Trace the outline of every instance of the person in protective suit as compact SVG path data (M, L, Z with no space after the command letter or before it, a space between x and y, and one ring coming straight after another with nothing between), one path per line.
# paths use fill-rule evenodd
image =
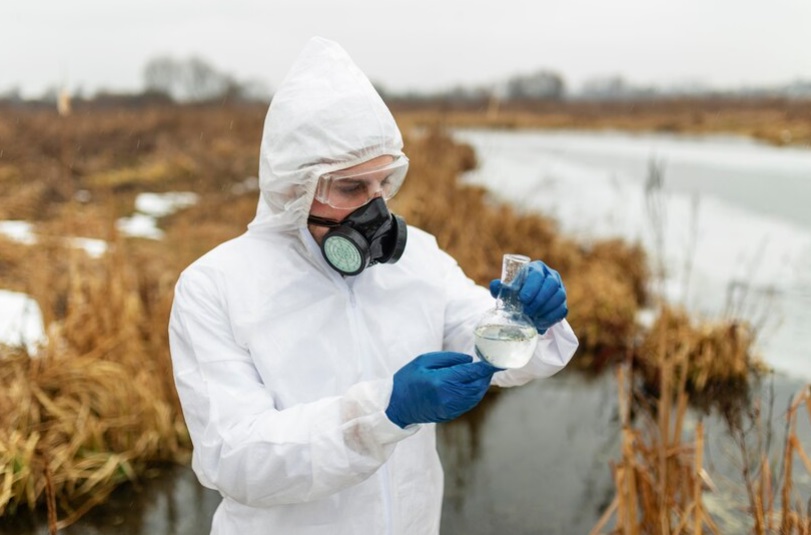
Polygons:
M477 405L491 383L507 388L554 374L567 364L578 344L568 323L565 291L558 274L540 261L531 262L518 296L541 334L533 359L521 369L500 370L474 357L474 325L494 301L491 293L468 278L453 259L439 248L434 238L388 211L386 203L404 179L408 164L398 126L373 86L340 46L323 38L312 38L273 97L265 122L260 152L260 197L256 216L244 234L220 245L187 267L177 282L169 327L174 377L193 446L192 468L203 485L220 492L223 498L212 519L212 535L278 534L323 535L395 534L400 535L438 534L442 502L443 474L437 451L434 424L452 420Z

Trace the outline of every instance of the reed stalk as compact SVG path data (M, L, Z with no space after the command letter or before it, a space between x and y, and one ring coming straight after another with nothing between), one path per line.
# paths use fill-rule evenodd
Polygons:
M234 189L255 173L265 107L73 110L68 121L53 121L53 113L4 109L0 121L0 136L4 141L0 172L0 218L35 221L39 238L36 248L0 240L0 287L27 292L41 305L49 340L35 357L21 348L0 347L0 516L45 507L60 530L106 499L116 486L142 477L150 463L188 462L190 445L172 380L166 326L174 284L181 269L213 246L244 231L256 210L256 193L239 193ZM621 460L612 467L618 493L604 520L615 518L621 533L695 532L713 525L698 501L701 432L690 443L683 440L686 406L700 390L714 392L745 374L751 335L743 324L698 325L680 311L663 309L652 329L640 329L635 317L648 302L649 271L646 253L637 245L611 240L582 244L560 234L554 220L511 209L482 189L460 183L460 174L478 164L472 148L454 143L441 128L448 118L436 113L429 116L398 115L412 165L409 178L391 206L409 222L434 234L473 279L485 285L497 277L504 250L542 259L559 270L566 282L570 305L569 319L582 344L572 366L597 370L632 355L634 372L650 380L665 401L638 426L631 421L630 369L621 379L620 403L624 406ZM122 239L115 231L115 218L130 214L137 191L193 190L202 196L199 205L161 220L167 238L161 242ZM70 235L104 239L109 253L97 260L64 245L63 237ZM49 179L66 171L89 202L66 199ZM791 451L809 464L801 445L791 442Z
M602 534L613 518L613 529L607 533L629 535L662 535L720 533L703 504L703 490L704 472L703 466L704 428L702 420L698 422L693 440L688 442L683 437L687 409L686 374L680 373L685 364L683 353L676 358L668 360L660 369L661 396L652 402L640 398L634 393L632 368L628 364L617 367L620 423L622 427L619 461L611 464L616 490L615 499L592 530L591 535ZM642 422L635 425L631 418L634 406Z
M0 359L0 464L4 475L0 489L0 514L13 513L23 506L32 510L43 504L48 512L49 526L62 529L101 502L122 482L136 480L149 462L184 462L188 457L188 441L179 411L173 400L171 374L165 375L167 364L159 364L169 356L151 345L142 333L163 323L150 315L159 303L143 301L133 262L129 261L126 244L120 240L99 263L67 252L68 274L63 299L64 317L50 325L47 343L35 357L20 349L2 348ZM39 269L59 269L60 265L44 264Z

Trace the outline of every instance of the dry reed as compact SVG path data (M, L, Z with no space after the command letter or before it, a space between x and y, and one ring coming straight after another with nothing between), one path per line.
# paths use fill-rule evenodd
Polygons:
M660 310L652 326L640 338L635 354L636 368L650 391L666 393L665 386L661 384L661 368L675 358L684 358L683 366L677 367L677 372L684 375L685 387L693 404L709 409L712 405L726 413L736 410L746 398L751 375L764 372L766 368L753 352L755 333L747 323L738 320L698 321L690 318L684 310L665 305Z
M703 465L704 425L702 419L696 423L693 440L687 440L688 378L688 348L682 347L666 359L658 369L658 384L662 386L656 397L650 398L650 392L637 392L634 386L633 370L625 364L617 368L620 422L622 427L620 445L620 461L611 464L616 491L615 497L592 530L591 535L606 533L628 535L662 535L721 533L703 503L703 492L714 487ZM742 477L749 503L748 511L753 535L808 535L811 531L811 499L798 497L794 485L794 461L798 460L811 476L811 461L796 432L796 417L803 406L811 420L811 384L793 397L786 413L786 434L783 450L779 458L781 477L770 459L766 436L759 410L753 410L754 432L758 434L755 452L748 446L742 424L737 427L735 438L741 450L743 460Z
M136 479L147 463L159 461L185 462L188 455L188 440L173 388L166 350L143 333L156 329L164 331L168 301L142 300L135 264L128 256L126 244L119 240L101 262L93 262L79 253L62 250L62 255L70 257L65 288L51 287L59 296L65 315L50 322L47 343L34 358L21 349L3 347L0 370L0 465L4 474L0 485L0 514L15 512L21 505L32 509L44 501L53 516L55 505L60 511L59 529L70 524L95 505L102 502L119 483ZM39 265L39 270L60 269L58 265ZM42 280L59 281L54 272Z
M42 110L13 110L0 117L3 152L0 162L0 219L25 219L36 223L39 246L29 247L0 239L0 286L32 294L42 308L49 341L36 358L18 348L0 347L0 515L45 505L63 527L106 498L117 484L138 478L150 462L187 461L190 446L172 383L166 326L173 285L181 269L212 246L242 232L256 210L256 195L238 193L235 187L254 174L264 108L205 108L77 110L58 121ZM412 166L410 177L392 205L411 223L432 232L474 280L485 284L499 275L502 252L511 251L543 259L562 273L570 298L570 320L582 343L575 365L586 367L602 365L630 352L632 342L644 336L634 318L647 299L648 272L646 254L637 246L617 241L580 244L560 235L554 222L542 216L518 213L493 201L483 189L459 184L459 173L477 165L472 149L456 144L437 127L417 136L415 119L400 117ZM674 453L654 458L653 440L627 430L628 457L616 472L622 487L632 483L652 501L658 488L678 481L677 503L684 518L703 518L687 498L696 495L694 461L683 463ZM131 213L135 193L143 191L191 189L202 196L197 206L161 220L167 235L163 241L123 240L114 232L114 218ZM107 240L110 252L98 261L66 247L61 238L71 234ZM653 376L695 377L695 385L713 383L699 372L682 373L665 359ZM632 458L633 448L641 449L644 462L661 461L654 479L642 477L640 458ZM661 330L674 330L674 341L685 334L685 325L661 320ZM678 453L689 449L671 431L665 435ZM689 350L668 343L664 349L688 359ZM692 344L699 355L717 342ZM669 500L660 500L655 511L661 514ZM683 414L681 397L675 415ZM71 197L81 190L83 202ZM621 506L632 506L630 495Z
M684 441L688 397L685 387L685 373L679 373L685 364L686 353L682 352L659 368L660 383L667 387L662 391L675 392L675 397L664 395L646 409L635 411L644 421L635 427L632 418L634 392L632 372L625 365L617 368L621 431L621 460L611 466L616 488L616 496L590 534L595 535L603 532L613 517L614 525L610 533L628 535L672 535L683 534L720 533L703 504L702 497L705 474L702 464L704 441L703 423L698 421L693 442Z
M484 100L455 107L435 103L430 109L416 108L404 103L394 107L401 110L400 115L422 124L432 124L440 114L447 125L511 129L553 129L610 130L696 134L733 134L752 137L777 145L811 146L811 101L799 99L675 98L603 102L575 101L501 102L497 110Z
M755 406L748 416L752 423L749 433L758 433L754 447L747 442L747 433L740 421L733 429L733 435L741 453L743 483L748 501L748 513L752 520L752 533L756 535L779 533L785 535L808 535L811 531L811 498L798 496L795 481L796 472L803 469L811 476L811 461L795 430L798 414L804 406L811 421L811 385L807 385L803 390L793 396L785 414L785 433L782 451L775 459L771 454L769 422L763 422L759 405ZM795 468L795 461L801 462L802 468Z

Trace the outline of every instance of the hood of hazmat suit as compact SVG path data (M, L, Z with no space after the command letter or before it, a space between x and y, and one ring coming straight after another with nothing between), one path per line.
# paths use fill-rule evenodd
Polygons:
M212 520L212 534L295 533L299 535L438 534L444 479L436 448L434 423L400 428L385 417L395 372L420 354L442 350L474 354L473 328L483 312L494 305L488 290L472 282L429 234L410 226L405 251L397 263L375 265L355 276L342 276L328 266L306 224L318 176L384 155L400 156L403 144L397 123L367 78L338 44L316 37L307 44L273 98L266 119L261 147L260 196L256 217L243 235L217 246L183 271L176 286L169 328L174 377L193 445L192 467L202 484L219 492L224 497ZM496 373L493 384L510 387L558 372L570 359L578 342L565 320L541 335L534 358L523 368Z
M383 155L402 156L403 141L393 116L370 82L341 47L327 40L316 38L310 41L274 95L268 111L260 152L260 182L261 200L257 215L249 228L255 232L297 230L305 226L319 176L329 172L350 167Z

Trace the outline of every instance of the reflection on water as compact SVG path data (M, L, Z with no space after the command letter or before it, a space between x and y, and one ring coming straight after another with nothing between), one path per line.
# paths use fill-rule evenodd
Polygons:
M512 534L587 533L611 499L613 486L607 461L616 457L618 438L616 419L616 391L610 374L592 379L577 373L567 373L547 380L537 381L518 388L499 390L467 417L439 428L439 446L446 474L446 484L442 523L442 535L484 535L501 531Z
M615 379L611 373L591 377L573 370L513 389L494 389L474 411L456 421L438 426L438 445L445 469L445 491L441 535L491 535L498 532L523 535L588 533L614 495L609 462L619 460L619 435ZM210 520L219 501L218 493L202 488L188 467L174 467L136 486L117 490L109 503L96 509L60 534L65 535L198 535L209 532ZM741 483L741 459L720 418L706 415L705 465L719 490L707 496L706 503L725 534L747 533L751 530L743 523L747 495ZM774 431L772 457L779 459L784 427L784 409L803 384L783 377L775 377L773 411ZM33 520L24 514L14 522L0 521L0 535L48 535L44 511ZM802 466L796 466L795 490L808 496L811 489L811 478ZM802 444L811 444L811 425L803 412L797 420L799 437ZM691 412L687 425L693 425L701 415ZM772 383L764 386L762 397L772 388Z
M219 494L201 487L190 469L185 467L173 466L161 471L157 477L146 479L135 486L125 486L116 491L107 503L94 509L75 524L60 531L60 535L195 535L208 534L210 527L210 519L220 500ZM35 520L23 514L13 522L0 522L0 535L49 535L45 515L42 511Z

